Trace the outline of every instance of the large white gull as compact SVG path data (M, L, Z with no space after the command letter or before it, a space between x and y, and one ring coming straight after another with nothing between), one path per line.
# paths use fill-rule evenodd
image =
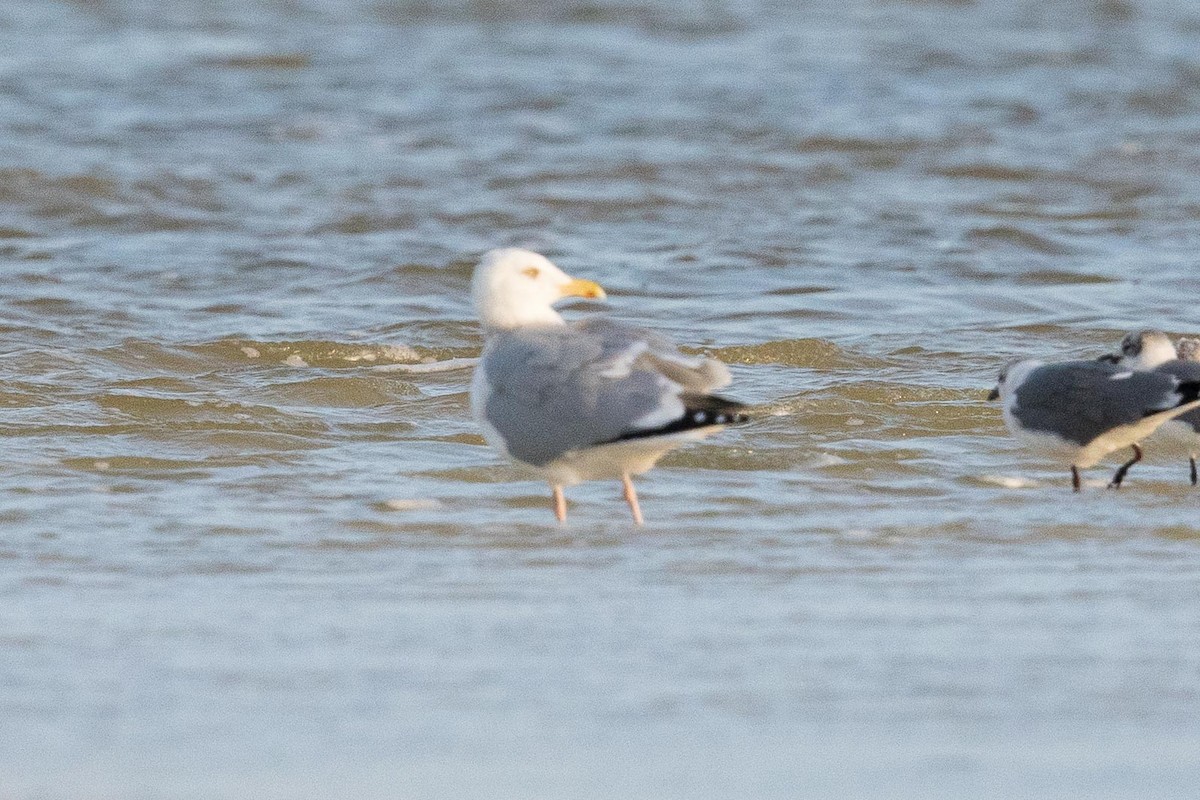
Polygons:
M471 384L471 409L490 445L545 479L550 484L557 521L566 521L566 506L562 488L590 479L620 479L635 523L641 525L643 519L631 477L649 470L666 452L746 419L743 404L710 393L730 382L729 369L716 359L682 354L670 341L646 330L599 317L568 324L552 306L567 297L605 299L604 290L593 281L571 278L542 255L523 249L507 248L487 251L474 272L472 298L485 335L485 347Z

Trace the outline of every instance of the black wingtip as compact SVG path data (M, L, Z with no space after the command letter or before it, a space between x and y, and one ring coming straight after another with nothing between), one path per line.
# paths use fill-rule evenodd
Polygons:
M696 420L709 420L697 424L738 424L748 422L750 418L747 404L717 395L683 394L682 399L685 406L685 417L689 416Z
M1200 399L1200 381L1185 381L1179 383L1175 390L1180 399L1173 407L1175 408ZM1162 413L1170 410L1171 407L1150 409L1144 412L1143 416L1148 417L1158 413Z
M631 431L606 443L661 436L709 427L734 425L747 423L752 419L746 404L716 395L685 394L681 398L684 402L685 410L683 415L660 427L656 428Z
M685 412L683 416L666 426L662 433L672 433L710 426L743 424L750 420L746 404L716 395L698 395L686 394L681 398L685 405ZM661 435L658 433L651 433L648 435Z
M1182 399L1178 405L1182 405L1200 399L1200 381L1186 381L1180 383L1177 390Z
M692 427L700 427L714 425L730 425L743 424L750 421L750 415L742 411L729 410L721 411L697 410L688 410L687 414L693 424L684 426L685 428Z

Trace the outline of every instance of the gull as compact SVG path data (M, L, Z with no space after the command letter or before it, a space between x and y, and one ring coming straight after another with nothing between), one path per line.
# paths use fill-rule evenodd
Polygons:
M1127 446L1134 449L1134 458L1118 470L1109 486L1118 489L1129 467L1142 458L1139 442L1167 421L1200 406L1200 382L1185 381L1165 372L1131 370L1121 365L1091 360L1051 363L1032 359L1014 362L1001 372L998 383L987 398L1002 400L1004 424L1015 437L1032 447L1069 460L1074 491L1080 491L1080 471L1096 464L1107 454Z
M524 249L502 248L485 253L475 271L472 286L473 302L485 335L485 347L470 388L471 409L490 446L545 479L550 485L555 516L561 524L567 518L563 488L590 479L620 479L635 525L644 521L631 477L649 470L666 452L747 419L743 404L710 393L731 381L728 368L716 359L682 354L671 342L653 332L603 318L567 323L552 305L567 297L605 300L605 292L596 282L570 277L544 256Z
M1140 329L1127 333L1120 343L1118 353L1102 356L1098 360L1141 371L1150 370L1177 358L1177 349L1165 332L1154 329ZM1121 465L1115 473L1112 485L1118 487L1132 466L1142 460L1143 452L1139 444L1135 444L1131 446L1134 453L1132 458Z
M1121 344L1122 357L1120 363L1139 369L1165 373L1185 382L1200 380L1200 340L1193 338L1182 338L1174 345L1164 332L1153 330L1138 330L1125 336ZM1160 435L1182 443L1189 448L1190 481L1193 486L1198 484L1197 453L1200 449L1200 410L1186 412L1162 425Z

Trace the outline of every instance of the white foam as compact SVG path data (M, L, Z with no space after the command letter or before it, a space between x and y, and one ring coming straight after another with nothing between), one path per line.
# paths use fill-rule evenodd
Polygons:
M1040 485L1038 482L1031 479L1019 476L991 475L983 475L979 478L985 482L994 484L1002 487L1011 489L1030 488L1036 487Z
M428 510L441 508L444 504L439 500L431 498L395 498L384 501L382 504L386 509L396 511L405 511Z
M360 350L344 357L344 361L357 362L361 361L372 362L379 360L384 360L398 362L419 362L424 360L416 350L406 345L387 345Z
M874 531L867 529L849 529L842 531L843 538L858 541L868 541L877 538L878 534Z
M479 363L479 358L453 358L429 363L409 364L391 364L372 367L373 370L383 372L398 372L412 374L437 373L473 368Z

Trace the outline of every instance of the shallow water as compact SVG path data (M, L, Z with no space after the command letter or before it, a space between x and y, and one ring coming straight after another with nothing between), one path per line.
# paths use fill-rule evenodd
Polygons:
M1010 357L1099 354L1138 324L1195 333L1200 176L1200 8L1182 0L734 3L269 1L247 3L11 0L0 7L0 498L0 798L404 797L1186 796L1200 778L1200 528L1185 459L1152 449L1120 493L1101 491L1108 464L1074 497L1063 469L1020 452L983 396ZM569 525L553 526L546 489L496 459L468 417L466 367L481 347L464 291L479 252L511 243L536 248L610 290L609 313L662 331L732 364L735 396L762 405L758 421L671 456L639 482L647 528L631 529L616 485L573 488Z

